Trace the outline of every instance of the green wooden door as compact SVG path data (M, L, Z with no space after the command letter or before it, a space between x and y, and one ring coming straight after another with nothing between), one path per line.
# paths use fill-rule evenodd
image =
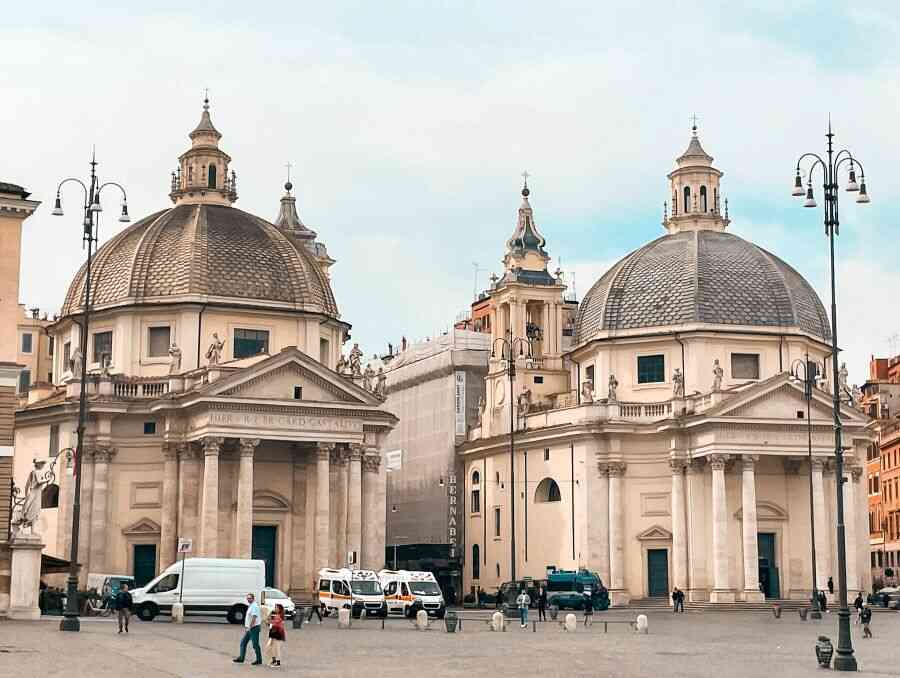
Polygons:
M759 573L762 591L767 598L780 598L780 577L776 557L776 544L775 533L768 533L758 532L758 541Z
M139 587L143 586L152 580L156 575L156 545L152 544L138 544L134 546L133 572L135 587Z
M648 557L648 595L652 597L661 596L668 596L669 592L668 577L668 553L666 549L651 549L647 551Z
M275 586L274 574L276 562L277 526L253 526L252 531L252 540L251 555L252 559L265 561L265 568L266 586L271 587Z

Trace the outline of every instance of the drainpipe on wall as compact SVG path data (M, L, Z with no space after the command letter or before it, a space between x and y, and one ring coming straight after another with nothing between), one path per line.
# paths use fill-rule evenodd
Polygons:
M196 366L199 370L200 366L200 362L202 346L202 322L203 314L205 310L207 305L205 303L201 308L198 317L197 349L197 364Z

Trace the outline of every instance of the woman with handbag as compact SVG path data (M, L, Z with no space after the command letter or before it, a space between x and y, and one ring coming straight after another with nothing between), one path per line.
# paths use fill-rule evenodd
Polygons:
M285 613L284 607L280 604L276 604L275 609L270 615L267 648L271 658L270 667L273 668L281 667L281 657L282 647L286 638L285 623L284 625Z

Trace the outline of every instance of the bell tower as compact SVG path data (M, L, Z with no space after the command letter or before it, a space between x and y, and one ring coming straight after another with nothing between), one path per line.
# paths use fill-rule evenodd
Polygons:
M724 231L729 223L726 199L724 216L721 207L720 180L724 173L712 166L713 157L707 154L700 144L695 117L690 141L687 150L676 159L676 168L668 176L670 186L671 202L667 202L663 225L670 234L686 231L707 230Z
M192 143L191 148L179 157L179 167L171 176L170 198L174 204L209 204L230 206L237 198L235 172L228 173L231 159L226 153L219 149L218 144L222 136L213 125L209 111L209 101L207 96L204 101L201 119L197 127L188 135Z

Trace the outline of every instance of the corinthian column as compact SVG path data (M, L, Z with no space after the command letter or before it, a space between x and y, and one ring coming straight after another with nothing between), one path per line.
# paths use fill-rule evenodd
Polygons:
M608 466L609 485L610 547L610 578L609 591L612 603L618 605L627 604L629 597L624 588L625 567L624 548L624 514L622 480L627 466L624 462L611 462Z
M332 493L334 502L331 523L332 541L331 545L332 549L331 559L336 567L344 567L346 563L347 547L348 487L349 451L342 448L337 448L332 451L331 464L335 472Z
M362 517L361 513L362 507L361 469L363 446L353 444L350 448L350 460L348 490L348 518L347 541L347 552L352 551L356 553L356 567L358 567L362 557Z
M173 563L176 558L177 532L178 492L178 457L176 444L168 442L163 445L162 453L163 457L163 475L160 538L160 570L164 569Z
M590 532L595 549L591 549L595 561L594 565L604 586L610 587L610 567L609 500L609 485L608 464L601 462L598 466L598 473L595 480L596 486L596 491L593 495L590 518L589 517Z
M79 516L79 528L78 561L80 565L79 582L81 586L85 586L89 569L91 536L92 506L94 478L94 457L93 450L84 445L80 451L82 455L81 468L82 477Z
M673 546L673 561L672 568L674 585L683 591L687 591L687 547L685 501L685 468L687 464L686 460L678 458L669 459L672 474L671 497L671 503Z
M817 590L822 591L827 591L827 581L830 569L830 541L829 537L831 528L826 512L826 507L823 474L826 464L826 460L814 457L811 462L811 468L813 492L813 505L815 526Z
M111 530L108 519L109 469L110 462L115 453L115 448L104 446L94 449L94 472L91 515L91 538L89 568L91 572L106 572L108 550L108 534Z
M204 468L203 479L203 496L201 530L202 547L201 552L204 556L213 558L218 556L219 470L219 456L224 439L220 437L208 437L203 439Z
M362 458L363 529L362 534L363 549L362 568L378 570L385 566L385 525L386 513L385 474L380 453L374 448L369 448Z
M251 555L252 538L254 471L254 453L261 440L257 438L241 438L239 442L240 446L240 456L238 478L238 490L236 506L236 523L234 557L248 559Z
M200 469L199 450L196 445L186 443L176 445L179 462L179 479L178 500L179 504L177 529L178 537L192 540L195 554L199 552L200 543L199 532L199 512L200 494L199 489L201 473Z
M74 483L73 464L74 458L71 451L61 452L60 489L56 551L60 557L68 560L70 557L72 517L74 498Z
M764 600L764 595L759 589L758 527L756 504L755 467L758 457L754 455L743 455L742 460L742 526L744 573L744 589L743 596L744 600L760 602Z
M713 565L713 589L710 595L710 602L716 603L725 602L734 602L734 592L729 586L728 557L728 531L727 527L728 517L725 478L725 467L729 459L728 455L717 454L709 456L709 462L712 472Z
M858 559L859 549L857 543L856 480L861 476L862 468L855 466L847 466L846 471L846 481L843 492L844 504L845 537L846 555L846 577L848 596L851 596L850 591L855 592L859 590L858 573Z
M330 474L330 460L334 445L327 443L318 443L316 452L317 459L316 501L315 524L315 536L316 570L330 566L329 540L330 490L329 486Z

